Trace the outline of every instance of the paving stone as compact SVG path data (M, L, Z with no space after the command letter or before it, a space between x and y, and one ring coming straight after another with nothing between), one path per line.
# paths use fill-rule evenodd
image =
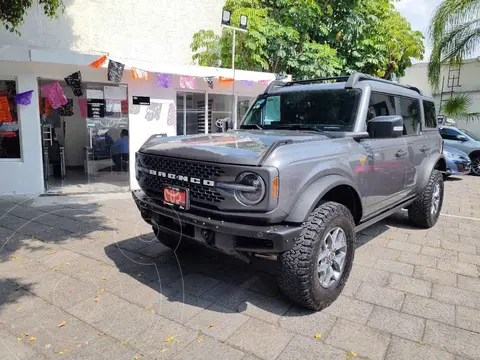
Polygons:
M443 302L452 304L459 305L480 309L480 296L475 292L467 290L435 284L434 283L432 291L432 298Z
M213 304L202 311L186 323L186 326L203 332L210 336L222 341L226 340L228 338L244 324L249 318L243 314L237 313L214 304Z
M258 273L241 285L243 287L247 288L252 291L271 296L276 296L279 292L279 290L275 276L268 274L262 273Z
M413 341L420 341L423 335L425 319L377 306L376 305L367 323L367 325Z
M310 337L314 336L316 334L322 334L322 337L325 337L331 329L335 323L336 319L337 318L322 311L318 312L308 310L304 308L296 306L294 306L284 314L279 321L280 326L290 331Z
M277 323L282 315L286 313L288 309L292 306L292 303L282 296L273 297L257 293L250 292L250 295L235 309L240 313L271 323Z
M449 324L454 324L455 314L455 309L454 305L448 304L443 303L432 299L422 297L417 295L407 294L405 300L402 310L403 312L420 317L431 319Z
M457 274L450 272L445 271L417 265L414 272L413 277L416 278L421 279L435 283L451 286L455 286L457 283Z
M366 323L373 309L373 305L368 303L344 296L340 295L333 303L321 312L325 313L363 324Z
M476 246L473 244L466 243L462 242L454 242L447 240L442 240L441 242L441 246L442 248L454 251L468 253L475 253L476 251Z
M414 235L410 235L406 241L408 243L417 244L423 246L435 247L439 247L440 245L440 240L439 238L435 238L422 236Z
M392 260L400 256L400 250L393 249L389 249L381 247L368 244L364 245L366 248L365 252L372 256L376 257L377 259Z
M198 336L197 340L192 342L182 351L172 358L175 359L203 360L220 359L226 359L239 360L244 358L245 354L239 350L233 348L212 338L203 336Z
M278 358L278 360L288 360L301 358L303 360L344 360L346 357L345 351L329 345L327 345L321 341L316 339L308 338L301 336L295 336Z
M469 276L476 277L478 273L477 267L475 265L467 263L454 261L442 260L440 259L437 264L438 269L459 274Z
M354 266L358 266L359 265L367 267L373 267L374 264L377 259L378 258L368 252L366 252L366 245L364 245L356 249L354 260Z
M410 264L406 264L398 261L382 260L380 259L375 262L374 268L383 270L399 274L408 276L412 276L414 270L414 266Z
M448 250L446 249L427 246L423 246L421 252L421 254L432 256L442 259L457 261L457 252L452 250Z
M365 301L374 304L383 306L397 310L401 309L404 300L405 294L401 291L395 290L384 287L377 286L363 283L358 291L356 295L357 299Z
M249 296L250 292L246 289L242 287L235 286L221 282L212 288L201 295L201 299L202 298L215 303L228 309L235 310L239 305L243 303L245 299Z
M434 257L429 256L420 254L415 254L407 252L402 252L399 258L400 262L409 263L409 264L426 266L428 267L435 268L436 266L437 259Z
M266 323L256 319L250 319L228 339L228 343L238 347L245 351L250 352L263 359L276 359L282 352L293 337L293 333L291 333L274 325Z
M0 338L0 360L9 360L13 359L17 360L34 359L39 355L33 349L33 348L25 343L29 341L18 341L16 336L10 334L6 333Z
M421 246L416 244L409 243L395 240L390 240L388 244L387 243L387 248L395 249L408 252L419 253L421 249Z
M473 359L478 359L480 352L480 334L457 328L447 325L428 320L426 326L424 337L424 341L435 346L440 349L443 349L451 353L462 356L469 357Z
M468 263L476 265L480 265L480 255L477 255L465 253L460 252L459 254L458 252L458 261L466 263Z
M347 296L354 297L360 286L362 282L361 280L349 278L346 283L342 291L342 295Z
M475 332L480 333L480 311L475 309L469 308L462 306L456 306L456 312L455 325L458 327Z
M432 284L430 282L396 274L392 274L390 277L388 286L394 289L419 295L429 297L431 293Z
M462 289L469 290L477 292L480 292L480 278L476 278L460 275L458 275L458 287Z
M372 360L377 359L383 359L387 349L390 339L390 335L372 328L341 319L339 319L325 340L325 343L331 345L356 353L361 357L367 357Z
M369 283L377 285L382 286L386 285L388 283L389 273L385 271L377 269L374 269L357 264L354 265L350 274L348 281L354 280L365 281ZM374 264L372 262L372 267Z
M448 353L437 349L431 346L422 343L414 342L397 337L393 337L390 344L385 360L410 360L414 359L429 360L454 360L454 356Z
M218 280L198 274L188 274L174 283L171 284L171 287L178 289L176 290L184 291L193 295L198 296L206 292L218 284L220 284Z

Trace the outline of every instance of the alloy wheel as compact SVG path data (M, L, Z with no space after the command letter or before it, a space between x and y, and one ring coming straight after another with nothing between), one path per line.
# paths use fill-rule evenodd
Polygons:
M347 247L346 234L341 228L337 227L328 232L320 244L321 248L319 254L317 264L317 271L320 284L323 288L329 288L335 284L341 277L344 269Z
M440 184L437 182L435 185L434 190L432 196L431 213L432 215L436 215L439 209L440 205L440 200L441 196L440 191Z

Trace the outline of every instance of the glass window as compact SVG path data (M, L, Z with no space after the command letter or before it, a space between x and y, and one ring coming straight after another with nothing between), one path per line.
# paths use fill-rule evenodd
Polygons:
M16 81L12 80L0 80L0 158L21 158L20 145L20 131L19 127L17 106L14 99L16 94Z
M437 126L436 110L435 109L434 103L430 101L423 101L424 112L425 118L425 124L426 128L436 128Z
M379 116L387 116L396 114L395 102L393 97L385 94L372 93L370 98L369 107L367 114L367 121Z
M480 141L480 135L477 133L473 132L469 130L463 129L460 130L462 131L474 140L476 141Z
M461 133L454 129L450 128L440 128L440 131L439 129L442 138L446 140L458 140L456 136L461 135Z
M283 128L287 128L291 126L305 126L314 127L320 130L331 131L353 131L356 116L361 92L359 89L350 89L330 90L309 90L290 92L284 92L280 94L260 97L246 116L240 128L256 127L260 126L265 128L274 129L279 127Z
M421 120L420 119L420 109L418 100L404 97L398 97L397 100L399 105L397 110L399 115L403 116L404 126L404 132L403 134L407 136L411 135L415 135L420 133Z

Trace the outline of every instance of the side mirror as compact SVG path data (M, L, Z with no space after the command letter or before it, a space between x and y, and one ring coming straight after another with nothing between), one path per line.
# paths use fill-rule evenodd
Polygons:
M372 119L367 123L367 131L372 138L394 138L399 137L403 135L404 127L403 117L398 115L392 115L388 116L379 116Z
M457 135L456 138L458 140L464 142L468 141L467 137L466 137L463 135Z

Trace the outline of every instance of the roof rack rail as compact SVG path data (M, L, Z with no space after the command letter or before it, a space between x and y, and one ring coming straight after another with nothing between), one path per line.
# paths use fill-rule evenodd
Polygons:
M267 94L277 87L290 86L300 84L298 85L305 84L311 84L320 82L331 81L339 82L342 81L346 81L350 78L347 76L336 76L338 77L333 77L317 78L301 80L293 81L276 80L269 84L269 86L265 89L264 94Z
M401 87L412 90L420 94L421 95L423 95L422 91L418 88L402 84L396 83L392 81L379 78L361 73L357 72L353 72L348 78L347 82L346 83L345 88L352 88L360 81L366 80L384 83Z
M282 87L289 83L288 82L281 80L274 80L268 85L264 92L264 94L268 94L269 93L275 88Z

